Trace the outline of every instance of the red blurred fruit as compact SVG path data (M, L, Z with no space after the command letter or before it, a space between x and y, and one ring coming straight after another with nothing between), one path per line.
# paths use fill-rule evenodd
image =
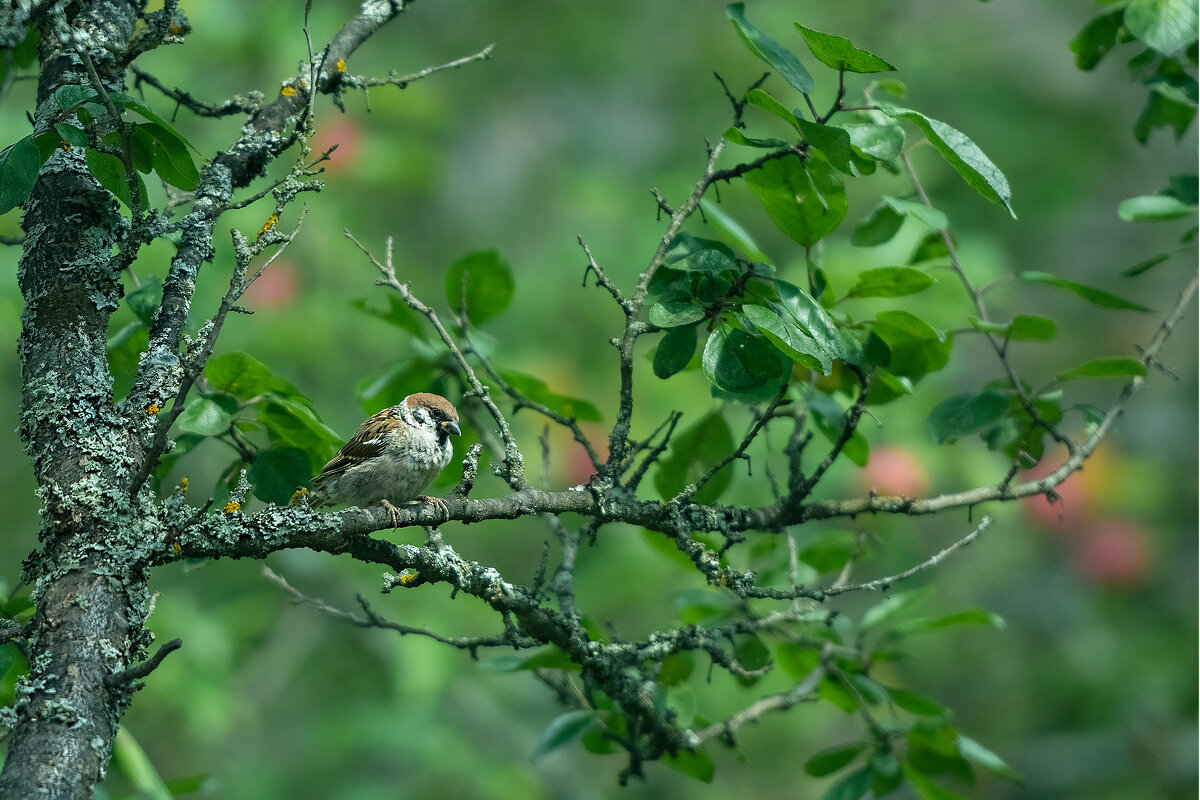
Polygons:
M1095 499L1103 497L1108 490L1113 465L1107 449L1101 447L1085 461L1084 468L1071 474L1054 490L1062 500L1052 502L1042 495L1025 498L1023 502L1025 510L1030 519L1047 529L1062 533L1075 533L1092 512ZM1065 452L1046 453L1041 463L1032 469L1022 473L1021 481L1034 480L1046 476L1063 464L1066 459Z
M877 495L917 497L923 496L929 490L929 478L925 467L907 450L897 447L886 446L871 449L867 465L857 473L856 482L862 491L874 491Z
M1145 530L1131 522L1120 520L1107 520L1092 524L1081 530L1078 536L1072 540L1073 559L1081 573L1094 580L1111 586L1128 587L1140 584L1149 573L1153 560L1152 542Z
M249 307L260 309L280 308L289 304L297 293L298 279L295 267L281 258L275 260L248 288L245 295Z
M354 166L361 154L361 133L358 127L350 118L343 116L319 126L313 142L313 154L322 154L336 143L337 148L321 166L332 173L346 171Z

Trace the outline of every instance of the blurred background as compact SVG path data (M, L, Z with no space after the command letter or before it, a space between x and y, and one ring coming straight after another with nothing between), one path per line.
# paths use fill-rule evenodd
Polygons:
M493 59L411 84L345 95L346 113L319 101L317 151L337 143L299 238L253 287L245 303L256 314L229 320L219 351L247 350L308 395L342 437L379 406L360 400L362 386L416 358L410 340L351 304L380 294L372 267L341 233L346 227L378 254L394 235L396 266L418 296L445 309L444 268L472 250L499 247L518 274L514 306L488 324L484 343L499 366L536 375L558 393L591 399L610 423L617 401L610 338L623 318L605 292L580 286L586 262L575 239L581 234L611 278L629 288L662 235L650 188L680 202L731 117L714 69L737 91L764 71L735 35L720 0L506 3L420 2L364 46L348 65L355 74L409 73L495 44ZM1026 779L1019 785L986 775L963 793L974 798L1195 798L1197 786L1196 306L1161 355L1173 374L1154 373L1093 460L1062 487L1062 505L1030 502L987 510L997 519L985 538L915 583L934 587L919 609L924 614L982 605L1007 619L1006 630L965 629L919 639L887 678L945 700L963 731L1004 756ZM799 773L810 754L859 735L858 721L826 706L799 708L742 730L740 757L718 751L716 779L705 786L657 764L623 791L615 779L624 762L571 747L531 762L539 733L560 709L528 673L504 675L430 640L356 628L291 601L253 562L219 562L158 570L154 632L185 641L137 696L124 724L166 779L208 775L212 796L231 798L623 798L819 797L824 784ZM1165 313L1197 265L1188 251L1136 279L1119 273L1159 252L1173 252L1188 223L1130 224L1116 218L1120 200L1161 190L1170 175L1195 172L1195 129L1178 143L1164 130L1140 147L1131 132L1145 96L1124 65L1138 50L1116 51L1092 74L1076 71L1068 43L1098 7L1088 0L837 4L751 0L748 19L798 54L817 78L817 107L829 104L837 84L808 54L792 22L847 37L898 66L912 106L969 134L1009 177L1019 222L978 197L926 148L915 158L935 205L948 212L967 270L981 286L1020 270L1047 270L1119 293ZM933 404L1000 373L979 344L963 337L948 368L927 378L924 392L878 408L864 426L873 457L863 472L842 463L831 472L825 494L947 492L998 480L1008 466L974 439L938 448L924 426ZM305 57L302 3L209 2L183 4L195 28L185 44L148 53L141 67L211 103L258 88L270 97ZM579 556L580 597L589 614L628 636L672 624L674 593L701 585L636 530L611 528ZM1156 330L1162 314L1099 310L1070 295L1004 281L988 297L997 318L1038 311L1059 321L1059 339L1014 350L1016 366L1035 386L1095 356L1132 355ZM309 552L286 552L267 562L301 591L352 611L361 592L383 616L453 635L494 633L496 621L477 604L433 586L380 597L380 569ZM19 410L17 248L0 248L0 375L1 491L7 526L0 538L0 583L12 590L39 526L32 476L15 433ZM877 537L882 549L859 573L863 580L907 567L973 527L964 513L928 519L842 521L832 526ZM901 263L921 232L906 229L892 246L852 249L848 233L884 193L904 193L903 182L883 174L851 183L847 226L825 244L825 267L842 294L862 268ZM497 566L510 581L529 582L551 532L537 519L441 530L463 556ZM698 371L657 382L644 364L634 436L647 434L674 408L691 424L716 405ZM721 188L722 208L747 228L785 276L803 274L803 252L773 232L755 199L739 185ZM913 308L945 329L962 328L970 309L949 272ZM194 499L206 497L233 453L210 441L179 463L170 480L188 475ZM206 121L181 110L175 124L206 155L233 139L240 120ZM203 272L196 314L209 315L224 291L232 258L229 242L218 237L216 262ZM577 447L554 431L548 483L559 488L587 478ZM34 85L18 82L0 110L0 142L24 136ZM318 2L311 15L314 42L325 42L358 4ZM1111 403L1119 383L1071 383L1067 402ZM136 263L139 276L165 274L172 246L156 243ZM739 474L724 501L764 502L762 480ZM536 478L540 421L520 415L518 430ZM252 235L271 211L262 203L221 221ZM769 117L756 116L750 135L778 135ZM167 117L172 105L147 87L146 100ZM857 300L853 313L870 314L889 301ZM15 212L0 219L0 234L19 234ZM745 410L729 411L735 433L750 421ZM851 598L841 605L852 613L877 598ZM107 786L115 796L127 790L118 775ZM134 317L123 307L113 331Z

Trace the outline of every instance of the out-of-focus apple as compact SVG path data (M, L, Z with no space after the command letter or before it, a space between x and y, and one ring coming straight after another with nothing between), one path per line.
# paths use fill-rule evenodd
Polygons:
M871 449L867 465L856 474L856 483L861 491L874 491L877 495L894 496L921 497L928 491L930 482L927 470L910 452L902 448L893 446L884 446Z
M1086 526L1072 540L1072 552L1075 565L1087 577L1110 586L1129 587L1138 585L1145 579L1153 563L1154 557L1151 539L1145 530L1132 522L1121 520L1106 520Z
M330 155L329 160L320 164L331 173L342 172L352 168L360 156L362 135L358 127L349 117L341 116L319 126L313 142L314 153L323 153L335 144L338 148Z
M273 309L288 306L295 296L298 288L297 272L292 263L279 258L269 265L266 269L248 288L245 295L248 306L259 309Z
M1027 516L1048 530L1068 534L1078 531L1091 513L1094 499L1106 492L1112 466L1107 449L1100 448L1086 460L1083 469L1073 473L1053 490L1061 499L1052 503L1044 494L1025 498L1023 503ZM1046 454L1040 464L1022 474L1021 481L1035 480L1047 476L1065 461L1066 455L1060 452Z

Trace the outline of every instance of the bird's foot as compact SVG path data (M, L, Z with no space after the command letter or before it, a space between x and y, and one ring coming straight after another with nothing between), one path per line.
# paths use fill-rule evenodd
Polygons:
M450 515L448 507L445 501L438 497L421 495L414 499L420 502L426 503L434 507L441 516L443 522L449 521Z
M387 513L392 524L393 531L399 527L401 515L399 509L386 499L382 499L381 504Z

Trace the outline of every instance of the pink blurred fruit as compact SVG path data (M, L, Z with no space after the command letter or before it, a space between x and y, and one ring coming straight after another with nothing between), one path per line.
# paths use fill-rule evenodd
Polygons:
M862 491L874 491L877 495L917 497L923 496L929 490L929 476L924 466L907 450L897 447L886 446L872 449L866 466L857 473L856 482Z
M324 163L320 165L332 173L346 171L354 166L360 155L361 131L348 117L340 117L319 126L313 144L314 155L322 154L336 143L337 148Z
M288 305L296 295L298 287L297 269L290 263L281 258L275 260L251 285L246 292L247 305L255 309L267 309L278 308Z
M1153 561L1152 543L1146 531L1132 522L1120 520L1108 520L1088 525L1072 542L1074 562L1081 573L1094 580L1111 586L1128 587L1140 584L1148 574Z

